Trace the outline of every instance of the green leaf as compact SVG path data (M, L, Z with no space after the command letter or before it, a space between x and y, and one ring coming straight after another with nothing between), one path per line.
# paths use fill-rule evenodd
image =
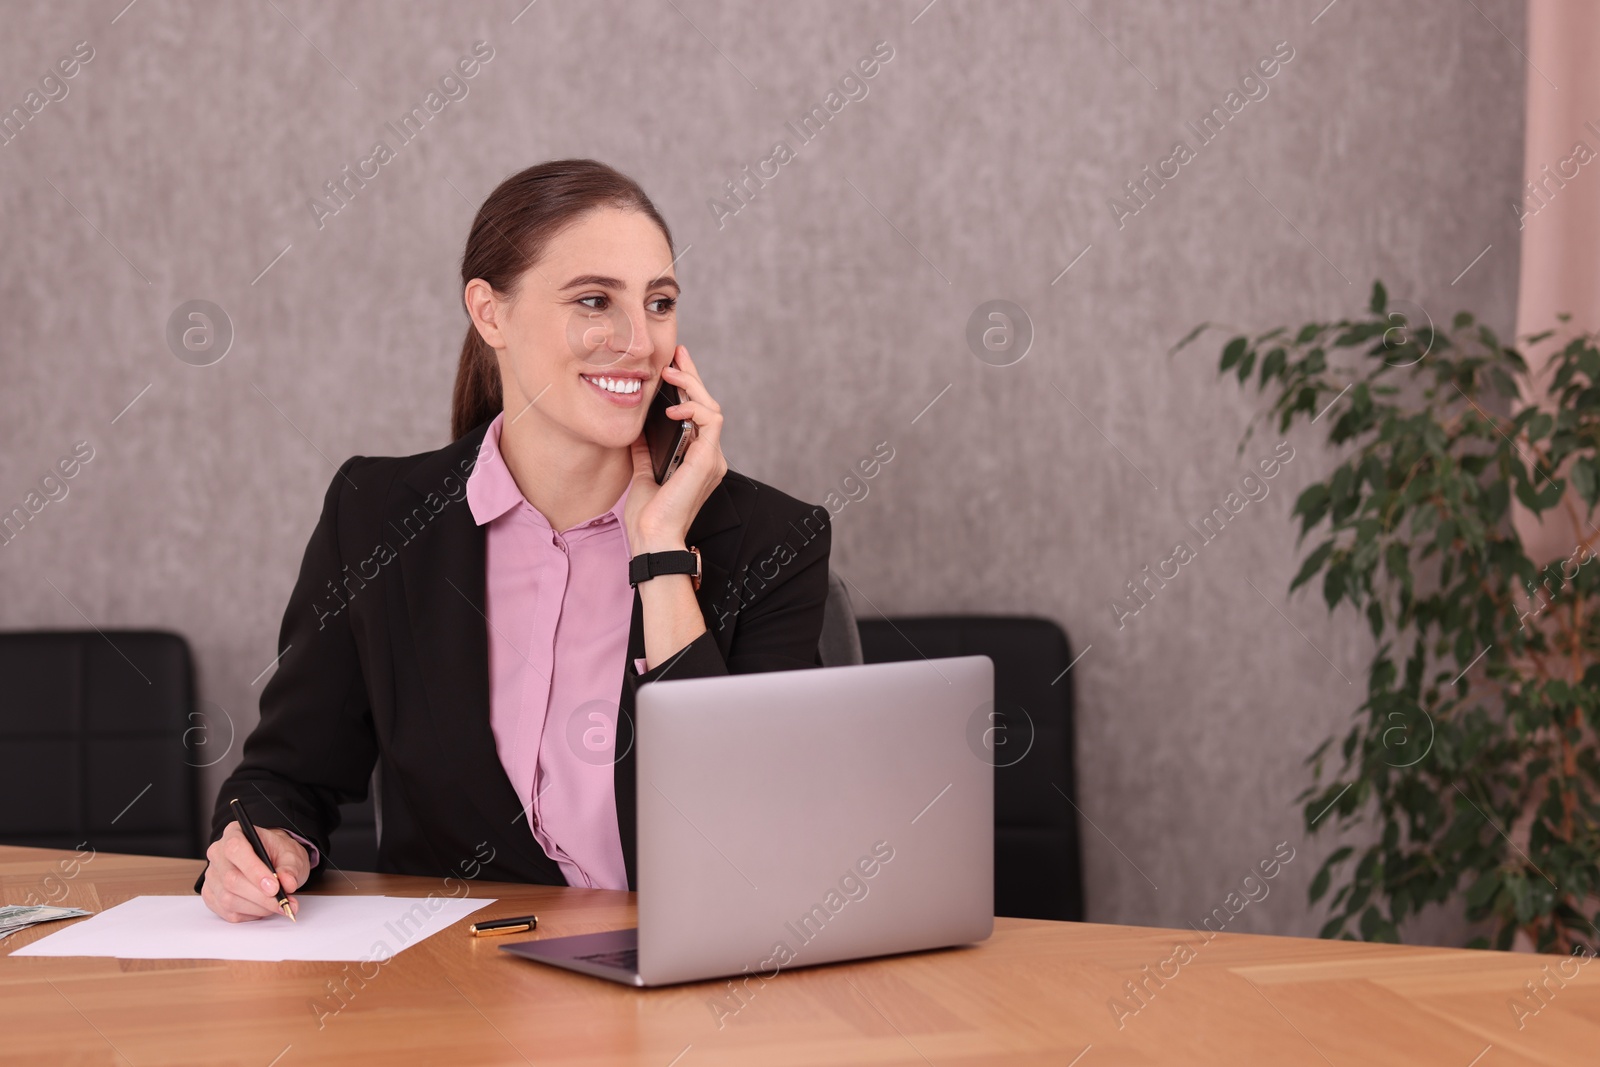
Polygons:
M1486 906L1501 887L1502 872L1497 868L1485 872L1476 880L1466 893L1465 900L1469 907L1478 908Z
M1261 364L1260 381L1258 388L1264 388L1268 381L1275 377L1281 376L1286 366L1286 351L1281 347L1272 348Z
M1341 599L1349 595L1354 600L1354 591L1350 585L1351 567L1347 560L1340 560L1329 567L1324 577L1323 586L1324 596L1330 611L1337 606Z
M1526 507L1537 514L1545 509L1540 502L1540 494L1531 480L1524 478L1520 478L1515 487L1515 494L1518 500Z
M1219 368L1219 373L1225 372L1237 363L1245 352L1248 342L1244 336L1238 336L1229 341L1223 351Z
M1356 491L1356 480L1353 468L1350 464L1345 464L1336 469L1331 480L1330 495L1333 522L1337 524L1354 512L1359 502L1359 497Z
M1328 484L1319 482L1308 486L1297 499L1291 514L1303 516L1302 536L1321 520L1326 513L1330 502L1330 488Z
M1384 314L1387 306L1387 291L1380 281L1374 280L1369 306L1371 314L1380 316Z
M1600 382L1600 351L1592 345L1584 345L1577 358L1577 365L1584 375L1593 383Z
M1569 479L1573 488L1590 508L1594 508L1600 500L1600 479L1597 475L1596 459L1592 456L1585 456L1575 461L1569 473Z
M1240 382L1248 380L1253 366L1256 360L1256 351L1250 350L1244 355L1243 359L1239 363L1237 375Z
M1542 486L1535 495L1533 508L1537 513L1556 507L1561 501L1565 493L1566 483L1541 476L1539 480Z
M1305 560L1289 588L1291 593L1313 577L1328 559L1334 547L1334 541L1329 539L1317 547Z

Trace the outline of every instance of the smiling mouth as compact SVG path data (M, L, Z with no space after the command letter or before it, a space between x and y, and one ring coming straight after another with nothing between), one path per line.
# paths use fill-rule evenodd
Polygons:
M626 407L633 407L642 402L642 390L645 379L637 377L580 374L580 377L598 391L605 394L610 403Z
M619 395L627 395L637 393L642 389L642 379L599 376L581 375L588 382L606 391Z

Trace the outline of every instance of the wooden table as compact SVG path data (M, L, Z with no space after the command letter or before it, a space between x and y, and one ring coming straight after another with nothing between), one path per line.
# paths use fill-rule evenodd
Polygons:
M1563 980L1553 957L1223 934L1206 943L1196 932L1000 918L993 939L978 946L786 972L737 1001L724 981L641 991L519 960L497 950L498 938L468 938L463 922L378 965L334 963L0 957L0 1063L295 1066L304 1064L636 1064L650 1066L852 1064L1029 1064L1086 1067L1115 1064L1433 1065L1467 1067L1600 1063L1600 966L1585 965ZM101 853L65 878L66 852L0 846L0 902L24 902L29 894L98 912L137 895L190 893L200 862ZM540 937L632 926L633 897L619 892L469 881L471 895L498 899L473 918L538 913ZM348 872L329 876L324 892L463 895L435 879ZM66 925L58 922L20 932L0 944L3 955ZM1523 986L1545 982L1542 1009ZM1139 1002L1128 997L1128 981L1146 985Z

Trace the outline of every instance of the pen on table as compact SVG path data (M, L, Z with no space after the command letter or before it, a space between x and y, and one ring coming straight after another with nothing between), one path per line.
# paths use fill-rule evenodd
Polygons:
M527 916L504 918L474 923L469 926L469 933L475 937L527 931L536 928L538 920L536 914Z
M259 859L268 866L276 878L277 872L253 824L238 798L230 800L230 806L241 828ZM297 921L280 880L276 895L277 904L292 921Z

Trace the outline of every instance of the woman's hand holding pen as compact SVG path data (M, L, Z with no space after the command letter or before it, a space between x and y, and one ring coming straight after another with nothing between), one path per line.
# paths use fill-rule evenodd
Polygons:
M226 826L223 836L207 848L207 857L210 862L202 889L202 898L211 910L229 922L249 921L274 915L283 916L275 897L279 883L287 894L305 883L310 870L310 857L304 846L281 829L257 827L257 831L277 871L277 877L257 856L236 820ZM298 901L290 895L290 907L298 912Z

